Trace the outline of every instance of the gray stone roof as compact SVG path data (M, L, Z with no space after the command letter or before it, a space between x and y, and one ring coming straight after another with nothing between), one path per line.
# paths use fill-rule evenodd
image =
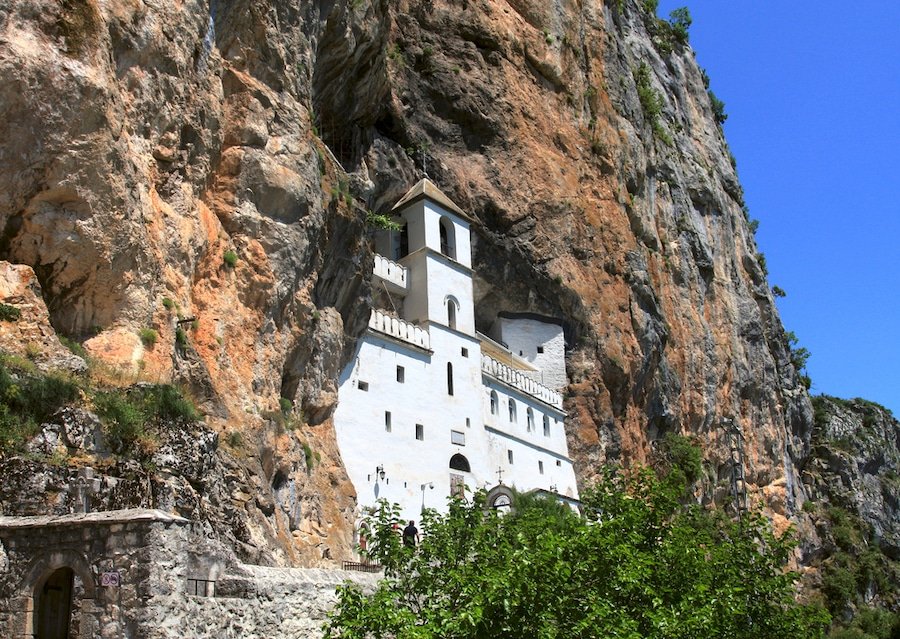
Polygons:
M121 523L140 522L189 523L187 519L155 509L125 509L121 510L60 515L26 516L0 516L0 529L31 528L86 525L108 525Z
M397 203L392 210L397 211L414 202L422 198L427 198L435 202L444 208L459 216L468 222L473 223L473 218L466 213L447 196L428 178L423 178L410 189Z

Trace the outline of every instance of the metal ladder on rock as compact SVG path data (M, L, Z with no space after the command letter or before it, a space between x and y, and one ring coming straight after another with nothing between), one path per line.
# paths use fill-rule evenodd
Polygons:
M733 418L722 418L721 423L727 434L730 456L731 486L732 505L736 515L740 516L748 510L748 501L745 474L743 439L743 434L739 425Z

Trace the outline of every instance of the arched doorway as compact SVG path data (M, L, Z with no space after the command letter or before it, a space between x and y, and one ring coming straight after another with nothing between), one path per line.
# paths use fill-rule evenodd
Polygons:
M55 569L48 577L36 586L34 596L34 626L36 639L68 639L70 635L70 623L72 615L72 599L74 579L73 569L66 567Z

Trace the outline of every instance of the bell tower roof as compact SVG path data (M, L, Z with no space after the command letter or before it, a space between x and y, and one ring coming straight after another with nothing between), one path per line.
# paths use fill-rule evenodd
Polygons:
M470 223L475 221L446 195L428 178L422 178L419 182L414 185L396 204L391 211L398 211L415 202L423 198L427 198Z

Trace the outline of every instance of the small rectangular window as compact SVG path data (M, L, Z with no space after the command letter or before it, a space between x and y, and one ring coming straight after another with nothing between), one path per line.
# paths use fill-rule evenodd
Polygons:
M417 440L424 440L424 426L421 424L416 424L415 427L415 436Z
M544 352L544 347L542 346L538 346L537 349L537 353L539 354L543 354Z
M556 460L556 465L557 467L561 467L561 462L560 460Z
M362 391L367 392L369 387L368 383L364 381L358 381L357 386L360 391Z
M469 428L471 427L471 422L470 418L467 417L466 420L466 427Z
M467 358L469 353L468 354L468 349L464 347L462 347L461 350L461 356L465 358Z
M385 411L385 431L387 432L391 432L392 420L391 412L387 411Z
M544 473L544 466L543 461L538 461L538 464L539 474L543 475Z
M465 445L465 433L460 431L451 431L451 444L463 446Z
M403 366L396 366L396 381L399 383L405 383L405 370Z
M513 464L513 451L510 449L509 448L507 452L508 456L508 460L509 464Z

